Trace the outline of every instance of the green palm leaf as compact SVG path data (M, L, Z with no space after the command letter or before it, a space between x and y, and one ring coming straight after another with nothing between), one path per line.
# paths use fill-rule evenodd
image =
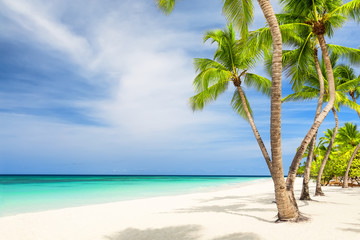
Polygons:
M360 0L353 0L338 7L330 13L328 14L332 15L339 14L343 16L345 16L358 21L359 23L360 19Z
M231 72L227 70L224 66L217 62L213 60L209 59L196 58L195 60L194 58L194 65L197 72L200 72L195 78L193 82L193 86L194 86L196 92L199 92L205 90L210 86L214 85L215 84L219 81L229 81L231 76Z
M271 94L271 82L270 80L266 78L255 74L249 73L248 73L245 75L244 82L248 87L253 87L258 91L267 96L270 96Z
M155 3L161 11L163 11L166 15L167 13L167 15L171 13L175 5L175 0L155 0Z
M249 121L249 119L248 118L242 102L238 90L235 90L232 98L231 103L232 107L236 113L247 121ZM244 93L247 106L247 107L249 110L251 116L253 116L253 113L251 108L244 91L243 91Z
M308 101L317 98L319 94L319 90L311 87L305 86L301 89L301 91L293 93L282 99L282 102L295 101Z
M191 107L193 111L198 110L202 110L206 104L216 100L218 96L226 90L228 86L228 81L220 81L205 90L204 90L190 98L189 102Z
M233 23L236 29L240 31L241 36L247 37L248 33L248 25L252 24L253 19L253 15L254 7L252 3L252 1L246 0L222 0L223 4L224 2L223 9L223 13L228 20Z
M344 93L336 92L336 95L337 101L339 104L339 106L345 106L350 108L358 112L360 112L360 105L359 105L348 99L346 95Z
M328 49L330 54L335 54L340 56L348 60L353 64L360 63L360 49L352 48L336 45L331 44L327 44Z
M349 80L340 84L339 83L336 87L337 91L347 92L349 89L353 89L357 87L359 84L360 83L359 79L352 79L354 80Z

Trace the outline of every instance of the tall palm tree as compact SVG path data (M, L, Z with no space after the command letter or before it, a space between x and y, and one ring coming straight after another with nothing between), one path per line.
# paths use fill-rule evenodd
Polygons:
M282 221L295 220L299 219L300 214L296 204L286 190L282 160L281 143L281 96L282 50L282 38L278 22L270 2L269 0L258 0L259 5L268 24L273 42L272 78L271 93L271 108L270 129L272 168L271 174L272 176L275 188L275 195L278 212L278 220ZM244 0L223 0L223 11L228 20L234 23L234 25L245 37L247 34L247 27L253 18L253 8L252 1ZM154 0L158 7L168 14L172 11L175 5L175 0Z
M193 61L198 74L194 80L194 84L196 95L190 98L190 103L193 110L202 110L205 105L210 102L216 100L219 95L228 89L228 83L232 81L235 87L235 91L231 102L234 109L238 114L246 119L249 123L270 171L272 170L272 164L268 153L254 122L252 111L242 86L242 82L249 87L254 87L263 94L270 95L271 82L265 78L255 74L249 73L248 70L254 66L258 54L245 46L246 42L242 41L236 40L235 35L235 31L230 23L225 30L215 30L206 32L204 36L204 41L210 41L217 44L217 49L214 55L214 59L197 58Z
M356 124L349 123L345 123L344 127L340 128L339 133L338 139L340 143L340 145L343 145L343 147L350 146L350 148L355 149L352 154L348 162L346 170L344 177L343 186L341 187L346 188L348 187L349 170L350 171L351 164L355 157L360 147L360 133L357 128Z
M283 0L280 2L284 3L284 14L282 14L280 22L296 25L299 27L305 27L311 29L311 33L306 38L310 38L312 34L315 35L321 49L325 67L326 67L326 75L328 80L329 94L329 99L327 104L319 115L306 135L296 153L289 169L288 177L286 182L287 190L293 192L294 184L297 170L301 162L302 157L308 145L312 139L320 125L334 105L335 101L335 85L331 63L325 39L325 35L332 36L335 28L339 28L349 19L354 19L359 20L360 14L360 0L354 0L345 4L340 0L317 1L311 0L297 1L299 0Z

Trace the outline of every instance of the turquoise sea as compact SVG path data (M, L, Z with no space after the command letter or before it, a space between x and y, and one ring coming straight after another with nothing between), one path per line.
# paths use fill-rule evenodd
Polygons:
M32 212L78 206L127 200L158 196L179 194L203 191L216 187L267 178L268 177L214 176L107 176L102 176L66 175L62 176L58 175L0 175L0 216L14 215L21 213Z

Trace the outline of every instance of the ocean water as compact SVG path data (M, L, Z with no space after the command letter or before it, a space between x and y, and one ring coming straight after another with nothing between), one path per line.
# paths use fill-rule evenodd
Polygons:
M41 175L4 175L0 177L0 216L14 215L21 213L32 212L86 205L144 198L149 197L205 191L212 188L267 178L265 177L247 177L203 176L85 176L81 175L73 176Z

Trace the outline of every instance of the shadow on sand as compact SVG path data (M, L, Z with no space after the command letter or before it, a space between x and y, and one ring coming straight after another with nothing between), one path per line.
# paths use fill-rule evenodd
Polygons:
M360 224L358 223L346 223L344 224L351 226L348 228L339 228L340 230L354 232L356 233L360 233Z
M200 226L196 225L185 225L181 226L168 227L157 229L147 229L143 230L131 228L126 229L122 231L106 238L109 240L195 240L199 239L200 235L200 230L201 230ZM262 240L259 236L253 233L237 233L215 238L210 240Z
M250 197L246 196L230 196L218 197L202 200L201 203L207 203L212 205L206 205L189 208L176 210L176 212L181 213L203 213L207 212L231 214L234 215L246 217L257 219L257 220L269 223L274 223L276 219L276 206L273 201L275 196L272 194L263 194ZM265 212L274 212L274 219L270 220L259 217L258 213ZM258 208L250 206L254 203L262 204L265 208ZM231 201L226 204L219 201L225 201Z

